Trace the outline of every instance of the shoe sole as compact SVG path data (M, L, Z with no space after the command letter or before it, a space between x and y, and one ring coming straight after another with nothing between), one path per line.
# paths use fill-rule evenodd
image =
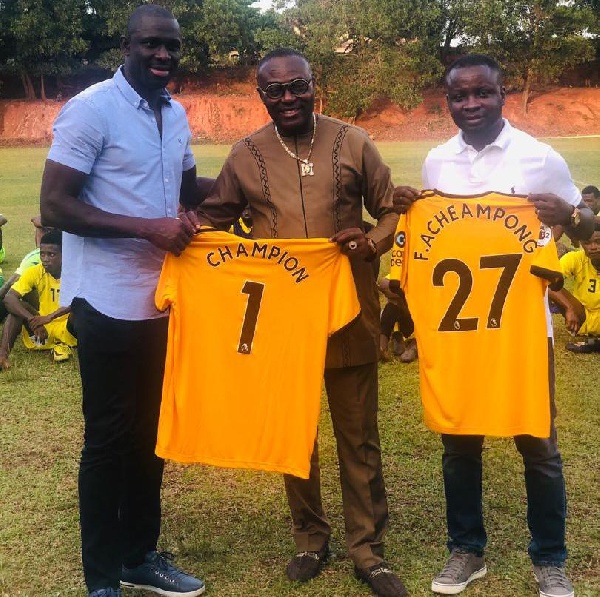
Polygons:
M440 594L451 595L457 594L463 591L467 587L469 583L486 575L487 571L487 567L484 564L484 567L472 573L466 581L462 583L452 585L439 583L434 580L431 585L431 590L436 593Z
M122 588L147 590L164 596L165 597L196 597L204 593L207 588L204 586L196 590L185 592L175 592L161 589L157 587L126 582L127 581L119 581Z
M562 594L559 596L557 594L553 593L546 593L540 590L539 593L540 597L570 597L574 597L575 593L573 591L567 594Z

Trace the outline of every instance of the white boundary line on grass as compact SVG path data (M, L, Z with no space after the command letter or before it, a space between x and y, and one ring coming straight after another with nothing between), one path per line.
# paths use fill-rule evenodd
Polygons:
M600 138L600 134L593 134L591 135L586 135L564 136L552 136L554 137L544 136L540 138L551 139L569 139L590 138Z

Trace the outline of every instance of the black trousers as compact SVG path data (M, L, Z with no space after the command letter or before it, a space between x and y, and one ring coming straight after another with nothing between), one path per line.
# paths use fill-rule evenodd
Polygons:
M78 349L82 386L85 433L79 473L79 491L83 570L88 591L119 586L122 564L132 567L142 562L146 553L156 549L160 528L160 491L164 462L154 454L161 397L166 349L168 318L137 321L119 320L104 316L83 299L74 299L72 306L78 340Z
M390 339L397 323L403 338L409 338L414 332L414 324L403 292L402 294L396 301L387 301L381 313L380 320L380 324L381 334Z

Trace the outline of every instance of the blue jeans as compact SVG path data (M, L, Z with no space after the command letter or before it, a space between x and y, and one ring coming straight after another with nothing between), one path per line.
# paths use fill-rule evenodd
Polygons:
M528 552L534 565L563 565L567 555L565 543L566 498L561 456L558 449L555 426L553 350L549 345L550 373L550 388L552 419L550 437L545 439L524 435L514 437L515 444L523 459L527 500L527 518L531 539ZM484 525L482 507L482 452L484 437L471 435L444 435L441 436L444 447L442 462L445 491L449 549L457 547L482 556L487 540Z

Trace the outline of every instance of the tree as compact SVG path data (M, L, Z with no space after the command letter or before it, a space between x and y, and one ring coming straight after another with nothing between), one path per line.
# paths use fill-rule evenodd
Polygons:
M326 100L325 109L350 118L356 117L378 97L389 97L403 107L411 107L420 101L420 90L438 79L441 69L437 57L436 44L428 35L431 21L439 17L437 6L425 0L409 0L403 3L392 0L373 0L367 3L360 0L299 0L296 7L284 13L300 37L306 53L316 72L322 95Z
M7 0L0 3L2 31L2 54L0 58L3 68L18 74L21 78L27 99L35 99L35 91L32 76L38 76L40 81L40 97L46 100L45 87L45 75L58 75L69 71L86 49L86 44L82 36L83 28L82 18L85 13L85 0L63 0L56 2L49 0Z
M556 81L564 71L578 64L594 58L594 42L583 34L597 26L597 18L588 2L549 0L465 0L465 21L462 33L470 49L493 55L503 65L508 76L523 89L523 110L527 111L530 95L534 86Z
M235 62L247 63L253 59L256 51L255 33L263 21L258 10L251 7L252 0L164 0L161 4L170 10L178 21L181 27L183 46L180 66L181 72L196 73L205 71L212 65L229 65L234 54L237 58ZM122 59L117 51L119 37L125 33L127 19L133 9L140 4L138 0L90 0L90 4L98 18L98 26L104 23L107 37L113 40L112 46L97 58L102 65L116 68Z

